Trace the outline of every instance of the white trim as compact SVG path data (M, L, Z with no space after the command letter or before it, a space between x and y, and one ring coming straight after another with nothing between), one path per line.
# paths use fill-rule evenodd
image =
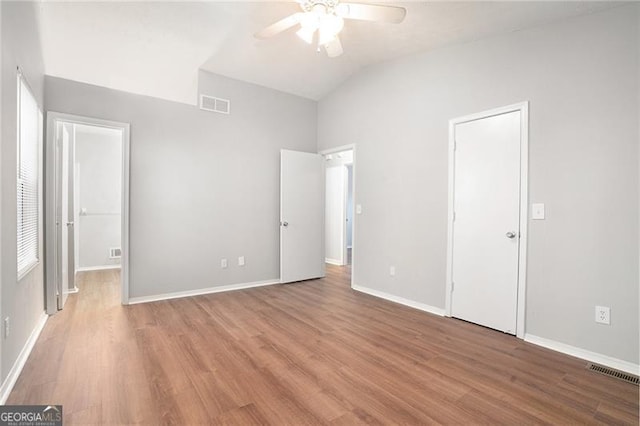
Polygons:
M106 265L96 266L84 267L80 267L76 269L76 273L79 272L97 271L102 270L121 269L121 264L116 264L118 265Z
M525 336L526 281L527 259L528 212L528 148L529 138L528 101L519 103L453 119L449 121L448 176L448 211L447 264L445 312L445 316L451 316L452 294L453 229L455 158L455 126L462 123L516 111L521 112L520 181L520 210L519 214L520 228L517 303L516 336L523 340Z
M640 365L601 354L576 347L549 339L529 334L525 334L524 341L549 349L575 357L596 363L635 375L640 375Z
M340 146L319 151L318 154L324 155L351 150L353 151L352 165L352 195L353 211L352 234L352 244L351 273L351 288L355 288L356 269L355 264L355 258L354 254L356 251L355 247L356 245L356 233L357 215L355 209L357 197L356 194L356 175L357 177L356 168L357 168L356 161L357 155L356 144L354 143Z
M103 127L122 130L122 195L121 216L122 220L121 243L122 252L121 263L121 304L128 305L129 293L129 206L130 166L130 124L63 113L48 111L47 116L47 142L46 153L48 169L47 176L47 198L46 202L47 210L45 217L47 228L46 256L51 258L46 264L47 313L54 314L57 310L55 278L55 249L56 245L55 236L55 194L53 190L55 183L54 167L55 163L53 146L55 134L55 125L58 121L76 124Z
M10 370L6 378L0 387L0 405L4 405L6 402L26 362L34 347L36 342L48 319L48 315L43 311L35 327L26 342L24 346Z
M134 297L129 298L129 304L136 304L152 302L173 299L209 294L223 292L239 290L265 286L271 285L280 284L280 278L246 283L242 283L229 285L212 287L200 289L177 292L168 293L148 296Z
M333 265L339 266L343 266L346 264L340 261L335 259L325 258L325 263L327 263Z
M79 288L76 286L74 286L74 288L68 291L70 292L67 293L71 294L74 294L79 292Z
M426 312L440 316L445 316L445 310L440 308L418 302L412 300L389 294L384 292L361 286L353 284L352 287L355 290L364 293L393 302L397 303L413 308Z
M529 205L528 185L529 167L529 106L528 101L520 104L521 120L520 179L520 233L519 256L517 313L516 336L521 339L524 339L525 333L526 290L527 268L528 263L527 260Z

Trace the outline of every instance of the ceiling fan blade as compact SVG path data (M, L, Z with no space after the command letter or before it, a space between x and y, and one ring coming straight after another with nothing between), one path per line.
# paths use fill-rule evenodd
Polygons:
M338 36L335 36L331 41L324 46L327 53L328 57L332 58L337 57L343 54L343 50L342 45Z
M406 9L402 7L397 6L379 5L359 3L339 3L336 9L336 13L340 16L347 19L353 19L371 21L393 23L399 23L403 21L406 15Z
M261 39L266 39L274 36L294 26L299 23L303 13L295 13L272 24L268 26L259 32L255 33L254 37Z

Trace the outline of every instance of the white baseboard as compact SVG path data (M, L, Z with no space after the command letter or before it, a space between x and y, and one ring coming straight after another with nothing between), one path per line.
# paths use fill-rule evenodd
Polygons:
M75 272L99 271L100 270L120 269L121 265L119 264L117 265L105 265L97 266L85 267L81 267L77 268Z
M540 346L575 357L635 375L639 375L640 371L640 365L601 354L583 349L549 339L529 334L525 334L524 341Z
M376 290L354 284L351 287L355 290L361 292L397 303L430 313L440 316L444 316L445 310L441 308L436 307L407 299Z
M270 280L260 281L228 285L185 291L168 293L156 295L136 297L129 298L129 304L135 304L166 300L171 299L181 298L202 295L230 291L246 289L277 284L281 284L279 279L272 279Z
M325 258L325 263L327 263L333 265L340 266L344 266L344 265L341 261L333 259Z
M70 292L67 293L72 294L77 293L79 292L79 288L76 286L74 286L74 288L68 291Z
M0 405L4 405L6 402L21 372L38 338L46 323L48 316L45 312L43 312L31 334L25 344L18 357L9 372L6 378L0 387Z

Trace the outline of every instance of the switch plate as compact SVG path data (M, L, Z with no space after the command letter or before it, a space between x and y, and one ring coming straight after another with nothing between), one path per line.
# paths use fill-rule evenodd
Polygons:
M4 337L5 339L9 337L10 333L10 319L9 317L5 317L4 322Z
M390 266L389 271L390 276L395 276L396 274L396 270L395 266Z
M245 264L245 258L244 256L240 256L239 258L238 256L238 266L244 266Z
M532 204L532 219L535 220L544 220L545 218L545 207L544 203L536 203Z
M356 214L362 214L362 206L359 204L357 204L356 207Z
M603 324L610 325L610 308L608 307L600 306L596 306L595 309L595 322Z
M224 259L221 259L221 267L222 269L226 269L228 266L228 262L226 258L222 258Z

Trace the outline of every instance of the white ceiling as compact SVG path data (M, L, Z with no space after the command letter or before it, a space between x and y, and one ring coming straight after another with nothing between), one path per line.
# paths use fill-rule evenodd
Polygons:
M348 21L341 35L345 54L333 60L302 41L290 30L268 40L257 40L252 35L269 24L300 9L296 2L138 2L45 2L41 4L40 23L46 74L189 104L196 104L198 68L317 100L330 92L350 76L366 66L400 56L535 26L545 23L615 7L620 3L580 1L558 2L425 2L397 3L407 8L407 18L399 25L354 21Z

